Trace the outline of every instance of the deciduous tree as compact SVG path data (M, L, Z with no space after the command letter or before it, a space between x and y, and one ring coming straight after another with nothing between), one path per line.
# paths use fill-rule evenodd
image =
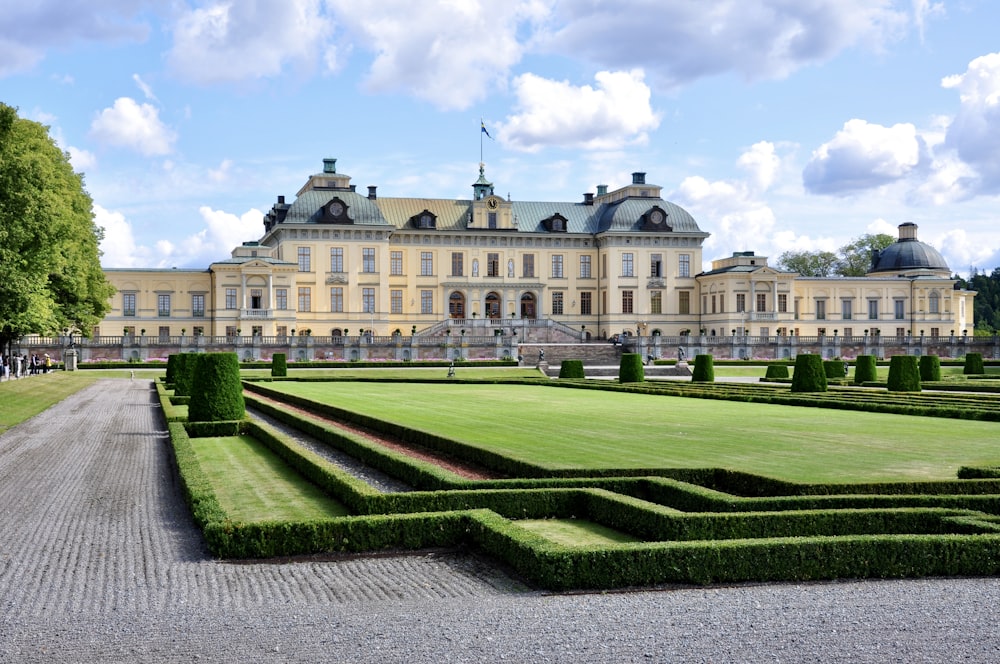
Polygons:
M84 189L82 177L73 171L67 155L56 146L43 125L20 118L14 108L0 103L0 348L10 348L10 343L24 334L35 333L54 335L69 328L87 335L108 310L113 289L106 280L99 263L101 231L94 223L91 198Z

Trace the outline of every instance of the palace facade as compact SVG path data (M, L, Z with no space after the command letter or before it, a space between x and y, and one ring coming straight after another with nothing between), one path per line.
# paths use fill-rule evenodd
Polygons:
M807 278L767 266L767 258L744 251L714 262L710 271L701 271L704 240L709 236L686 210L662 198L660 186L647 183L645 173L633 173L631 183L610 191L605 184L575 202L519 201L497 196L482 167L468 200L381 197L374 186L359 194L350 176L337 172L335 159L325 159L322 171L309 177L290 204L281 195L263 220L263 235L234 249L231 256L201 269L105 269L116 290L111 309L94 336L255 338L441 335L454 331L544 321L581 340L617 335L774 337L779 336L962 336L973 329L972 292L959 289L940 253L917 239L915 224L901 224L898 242L873 258L872 271L862 278Z

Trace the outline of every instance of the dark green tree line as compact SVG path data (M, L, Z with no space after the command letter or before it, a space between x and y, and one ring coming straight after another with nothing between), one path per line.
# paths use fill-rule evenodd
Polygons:
M57 147L45 126L19 117L15 109L0 102L0 348L9 353L12 341L26 334L56 335L67 329L76 329L87 336L108 310L113 289L106 280L99 262L101 231L94 223L91 198L84 189L82 177L73 171L66 154Z
M1000 268L996 268L989 274L974 270L968 280L959 278L958 285L965 289L977 291L974 301L975 330L977 334L990 335L1000 330Z

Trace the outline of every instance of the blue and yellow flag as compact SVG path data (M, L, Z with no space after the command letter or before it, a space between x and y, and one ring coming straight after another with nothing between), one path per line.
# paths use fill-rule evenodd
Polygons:
M492 140L494 139L492 137L487 130L483 121L481 119L481 133L486 135L486 136Z

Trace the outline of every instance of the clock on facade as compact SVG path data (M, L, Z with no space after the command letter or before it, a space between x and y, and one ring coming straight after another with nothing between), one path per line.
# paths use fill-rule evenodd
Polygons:
M487 208L491 210L496 210L499 206L499 200L495 197L491 197L487 199L486 204Z
M650 220L655 224L659 224L663 223L664 219L664 214L661 210L653 210L650 216Z
M342 203L338 201L334 201L329 205L328 210L330 215L334 217L338 217L342 215L344 211L344 207Z

